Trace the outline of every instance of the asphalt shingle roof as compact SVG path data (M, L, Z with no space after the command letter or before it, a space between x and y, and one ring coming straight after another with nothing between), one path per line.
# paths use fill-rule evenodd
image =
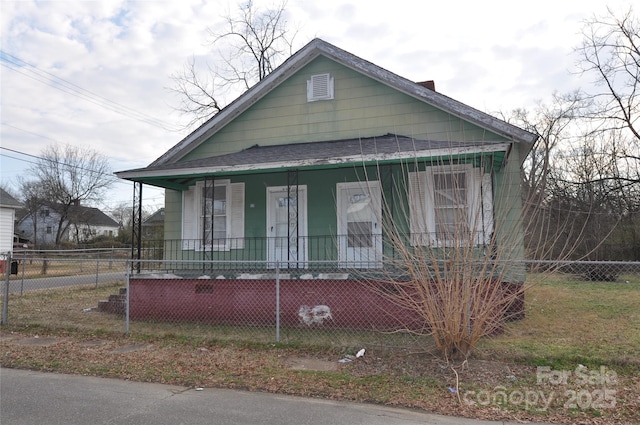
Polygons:
M418 140L405 136L387 134L382 136L363 138L268 146L255 146L236 153L147 167L146 171L174 170L207 167L234 166L244 166L256 164L278 164L286 162L312 161L316 164L322 164L322 162L341 158L374 155L386 155L443 149L468 148L498 144L498 142L461 142L422 140Z
M0 205L8 207L13 207L18 208L22 206L22 204L12 196L4 190L5 189L0 188Z
M95 226L101 226L118 227L118 223L99 209L93 207L77 206L72 206L69 211L69 219L73 222L87 224Z

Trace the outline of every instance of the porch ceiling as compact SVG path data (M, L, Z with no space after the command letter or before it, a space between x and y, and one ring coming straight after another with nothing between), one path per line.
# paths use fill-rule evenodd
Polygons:
M255 146L235 153L143 168L116 173L118 177L156 186L179 190L186 189L196 178L213 174L220 176L226 175L281 171L292 169L317 169L389 163L397 163L418 160L472 156L491 154L493 158L493 166L500 168L511 143L482 141L470 142L460 142L425 140L417 140L409 137L389 134L376 137L269 146Z

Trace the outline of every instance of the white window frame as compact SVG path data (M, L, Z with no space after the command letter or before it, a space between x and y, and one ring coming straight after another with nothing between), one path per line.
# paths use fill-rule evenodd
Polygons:
M307 101L310 102L322 100L330 100L334 98L334 78L328 73L312 75L307 82ZM323 89L321 93L319 89Z
M465 173L467 222L470 234L474 236L473 244L480 245L489 243L493 229L493 205L491 181L491 174L482 173L481 169L468 164L449 165L426 167L425 171L409 172L409 198L411 243L413 246L428 245L439 247L451 247L467 241L463 237L459 241L448 239L443 239L436 232L436 211L435 198L434 175L461 173Z
M244 249L244 183L232 183L227 179L213 180L214 186L224 186L226 199L225 220L225 234L224 243L213 244L213 229L211 229L212 243L207 245L202 239L204 231L203 206L205 182L199 181L187 191L183 191L182 204L182 229L183 249L199 251L228 251L232 249ZM207 181L207 187L211 186L211 181Z
M215 192L215 187L225 187L225 212L224 216L225 226L225 236L222 243L213 243L215 230L214 227L215 218L212 218L211 227L211 243L206 243L201 239L200 250L225 251L229 250L231 206L231 184L230 180L213 180L213 192ZM205 218L204 215L205 181L200 181L196 183L196 191L197 197L196 201L197 221L197 235L202 238L204 231L203 227ZM211 181L207 181L206 189L212 188ZM211 213L213 216L214 205L211 206ZM211 202L214 202L213 197Z
M383 231L381 223L382 215L382 192L380 180L365 182L344 182L336 184L337 227L339 268L346 268L355 266L359 268L382 268L382 237ZM371 239L372 245L369 247L349 247L348 217L345 210L349 207L343 203L342 191L351 189L366 191L371 201L372 220L371 225ZM352 257L356 251L356 258Z

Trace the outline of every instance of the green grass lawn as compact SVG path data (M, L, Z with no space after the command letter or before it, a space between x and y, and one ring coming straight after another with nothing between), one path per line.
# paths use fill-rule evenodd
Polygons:
M477 350L479 355L496 357L559 367L575 366L576 362L593 366L600 364L640 367L640 282L622 278L623 283L599 282L585 282L573 280L570 275L554 275L531 287L526 294L526 318L521 321L509 323L504 334L483 340Z

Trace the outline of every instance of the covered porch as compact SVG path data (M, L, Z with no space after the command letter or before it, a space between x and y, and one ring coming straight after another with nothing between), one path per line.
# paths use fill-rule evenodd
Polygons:
M462 244L475 247L480 253L490 245L493 229L492 175L501 172L510 144L501 142L460 142L417 140L408 137L390 134L379 137L275 146L256 146L236 153L155 166L117 174L134 182L134 218L132 258L147 259L219 261L264 261L268 268L277 263L290 265L294 269L307 269L309 261L327 261L340 268L378 269L398 256L399 240L409 249L418 244L438 246L444 248ZM435 223L435 213L427 195L415 192L418 186L424 191L430 183L418 179L433 169L446 177L442 193L462 194L461 206L444 206L451 212L457 209L482 209L483 220L466 229L453 229L455 217L447 225L425 224L414 216L431 213L431 221ZM144 184L166 188L165 239L161 241L143 240L141 227ZM423 204L415 207L415 197ZM458 232L452 243L452 231Z

